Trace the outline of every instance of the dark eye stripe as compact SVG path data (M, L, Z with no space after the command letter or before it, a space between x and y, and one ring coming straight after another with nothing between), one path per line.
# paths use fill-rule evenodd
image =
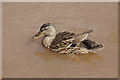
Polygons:
M40 31L44 31L49 29L44 28Z
M42 30L48 30L46 28Z

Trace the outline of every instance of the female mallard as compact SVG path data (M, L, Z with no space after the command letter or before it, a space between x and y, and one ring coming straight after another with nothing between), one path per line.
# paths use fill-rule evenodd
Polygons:
M88 34L92 32L94 30L90 30L80 34L78 32L78 34L71 32L65 31L57 33L56 34L56 29L54 25L50 23L45 23L47 24L43 24L40 29L38 33L32 37L35 39L38 38L42 35L44 35L43 39L42 40L42 45L47 48L56 53L65 54L88 54L86 53L97 51L99 49L103 48L103 45L101 44L99 44L95 42L88 39L87 38Z

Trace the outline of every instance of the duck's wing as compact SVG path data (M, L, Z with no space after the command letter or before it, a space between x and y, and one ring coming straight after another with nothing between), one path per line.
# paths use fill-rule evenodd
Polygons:
M54 38L51 44L50 49L50 50L56 53L64 54L68 54L71 52L68 52L75 49L72 49L71 45L73 40L75 39L75 33L66 31L58 33L57 32L55 39Z
M87 31L82 33L76 34L75 33L75 38L72 43L75 44L76 44L85 40L86 39L87 39L89 33L90 33L94 30L89 30Z
M77 47L74 47L78 44L76 43L80 43L80 39L82 41L83 40L89 35L87 34L93 31L87 31L83 33L79 34L76 34L72 32L65 31L63 32L57 33L55 38L52 42L50 48L53 52L60 53L66 53L71 50L73 50L71 52L75 50L76 50Z

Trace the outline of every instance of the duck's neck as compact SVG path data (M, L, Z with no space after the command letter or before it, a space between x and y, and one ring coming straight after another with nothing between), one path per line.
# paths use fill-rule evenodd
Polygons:
M50 35L45 35L42 41L42 43L45 47L49 48L50 47L52 42L56 35L57 34L54 34Z

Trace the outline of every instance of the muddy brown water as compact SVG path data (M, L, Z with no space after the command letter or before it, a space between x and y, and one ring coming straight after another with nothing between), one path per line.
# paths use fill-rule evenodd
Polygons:
M2 48L3 56L3 77L16 78L28 78L26 77L35 78L99 78L99 77L103 78L107 77L108 78L114 78L118 76L118 34L118 27L117 23L118 23L117 17L118 13L117 8L118 8L117 3L35 3L37 2L31 3L17 3L13 2L15 3L3 3L3 29L2 36L3 50ZM65 30L73 31L77 33L83 32L92 29L94 29L94 33L93 31L89 36L90 39L96 41L105 45L104 49L96 53L92 53L85 55L63 55L52 53L41 45L41 41L42 37L38 39L34 40L32 38L33 35L37 33L39 29L42 24L47 23L45 22L50 22L54 24L55 25L58 32Z

